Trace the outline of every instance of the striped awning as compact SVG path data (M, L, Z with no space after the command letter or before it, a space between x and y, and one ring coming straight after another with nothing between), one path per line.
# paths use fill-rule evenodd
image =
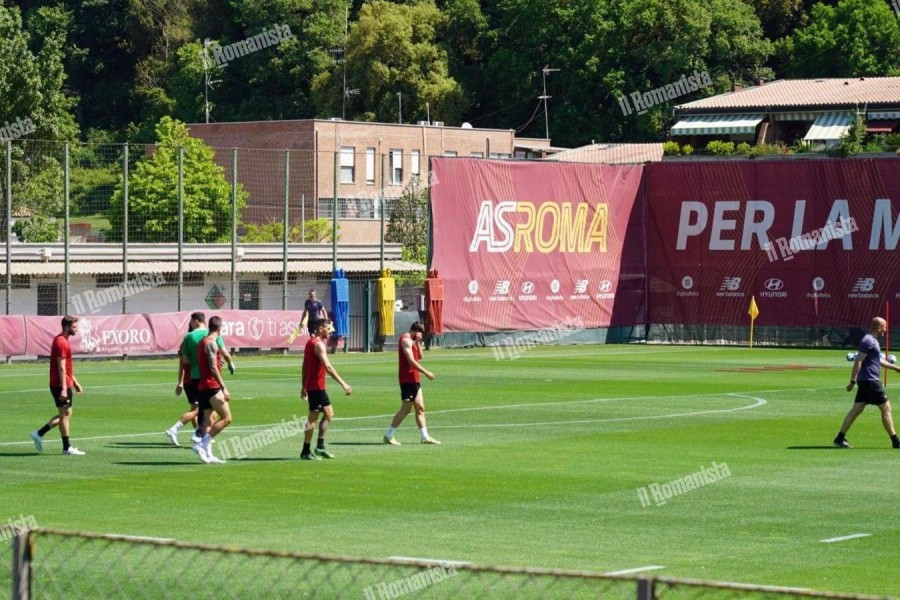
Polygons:
M852 118L851 113L822 113L816 119L803 139L810 141L832 141L839 140L849 130Z
M757 126L765 116L761 114L722 114L720 115L688 115L681 118L671 129L671 136L702 135L729 134L745 134L754 135Z
M900 110L896 111L870 111L867 115L868 119L873 120L893 120L900 119Z
M818 112L784 112L782 113L775 113L775 121L813 121L822 113Z

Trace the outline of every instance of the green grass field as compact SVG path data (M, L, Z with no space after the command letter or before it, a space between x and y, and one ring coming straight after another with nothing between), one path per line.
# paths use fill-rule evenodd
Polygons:
M332 381L329 386L337 417L328 436L336 461L300 462L300 437L283 440L223 465L205 465L190 451L187 428L177 449L162 435L187 405L174 395L175 360L76 362L76 373L87 392L76 398L72 440L87 456L62 457L58 431L47 434L44 455L37 455L27 435L55 412L46 385L47 363L0 365L0 522L31 514L41 527L149 536L241 547L377 557L400 556L608 572L657 565L652 574L874 594L896 594L900 586L895 569L900 528L893 518L900 452L891 449L874 407L862 415L848 436L854 450L834 450L830 444L853 397L844 390L851 367L840 350L825 351L610 345L534 349L515 361L496 362L489 350L431 351L424 358L438 380L424 383L430 433L444 445L422 447L411 415L396 435L403 447L383 446L380 438L399 404L395 353L333 356L335 366L355 390L346 398ZM298 397L299 356L237 357L238 375L228 376L235 421L216 445L306 412ZM638 489L682 478L714 463L727 465L730 476L657 504L642 505ZM820 540L862 533L871 535L829 544ZM208 507L209 520L198 520L197 507Z

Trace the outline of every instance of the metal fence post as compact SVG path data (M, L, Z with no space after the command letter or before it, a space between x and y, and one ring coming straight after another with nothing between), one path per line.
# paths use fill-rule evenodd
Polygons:
M305 223L306 219L305 204L305 194L301 194L301 243L306 243L305 234Z
M332 218L332 274L337 270L337 260L336 256L337 248L337 209L338 201L339 157L339 152L333 152L334 164L334 183L332 209L333 213Z
M178 239L178 262L177 285L177 311L182 311L184 273L183 268L184 222L184 173L183 168L184 148L179 146L178 153Z
M382 152L381 157L381 185L379 190L380 218L380 266L379 273L384 272L384 227L385 203L385 156Z
M129 191L128 187L129 179L129 147L127 143L124 145L123 162L123 226L122 249L123 283L127 285L129 267L128 264L128 254L127 250L128 244L128 211ZM122 301L122 314L127 314L127 294L123 294Z
M285 149L284 178L285 176L284 197L283 262L282 295L282 310L287 310L288 286L288 240L290 232L289 207L289 188L290 166L290 151Z
M237 229L237 185L238 187L237 175L238 165L237 167L238 152L235 147L232 156L232 185L231 238L231 295L230 308L235 310L235 299L237 292L236 257L237 253L236 245Z
M64 234L63 238L64 244L64 307L63 314L67 315L69 311L71 277L70 268L70 238L69 234L70 228L70 178L69 155L69 142L64 143L64 214Z
M12 600L30 600L31 594L31 563L32 555L30 545L32 535L30 531L22 531L12 538L12 544L13 555L12 560Z
M5 243L6 253L6 292L5 296L6 314L10 314L12 280L11 269L11 244L12 226L11 222L12 216L12 195L11 191L12 179L12 141L7 139L6 150L6 188L5 192L6 232L6 239Z
M364 352L369 353L371 349L372 330L371 325L372 303L371 293L372 283L370 279L366 279L365 284L365 308L364 317L365 329Z
M643 578L637 578L637 600L656 600L654 585L654 580L651 578L647 579Z

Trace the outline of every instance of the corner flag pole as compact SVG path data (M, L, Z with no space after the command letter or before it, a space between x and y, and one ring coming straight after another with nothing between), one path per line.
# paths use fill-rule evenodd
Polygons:
M885 353L888 357L890 353L890 316L889 312L890 306L890 301L885 301L885 319L886 323L885 342L886 348ZM886 387L888 380L888 373L889 369L884 369L884 383Z
M753 335L755 320L759 314L759 311L755 301L755 296L751 296L751 300L749 308L748 313L751 317L750 333L749 342L750 348L754 347L753 346Z

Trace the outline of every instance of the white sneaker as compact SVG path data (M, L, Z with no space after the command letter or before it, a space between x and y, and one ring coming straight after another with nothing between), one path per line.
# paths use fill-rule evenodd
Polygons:
M35 447L39 453L42 453L43 451L42 437L39 434L37 430L31 432L30 436L34 443Z
M62 453L65 455L85 455L85 452L81 451L75 447L70 446L70 447Z
M221 459L211 454L208 455L209 460L208 462L212 464L222 464L226 462L226 460L225 459Z
M199 444L202 440L203 439L195 434L194 433L191 437L191 440L193 444Z
M178 446L180 445L177 438L177 432L171 429L167 429L165 432L169 439L173 445Z
M208 462L208 455L202 445L197 443L192 446L192 450L198 455L203 462Z
M432 445L439 445L442 443L437 440L433 438L429 437L421 440L422 445L423 444Z

